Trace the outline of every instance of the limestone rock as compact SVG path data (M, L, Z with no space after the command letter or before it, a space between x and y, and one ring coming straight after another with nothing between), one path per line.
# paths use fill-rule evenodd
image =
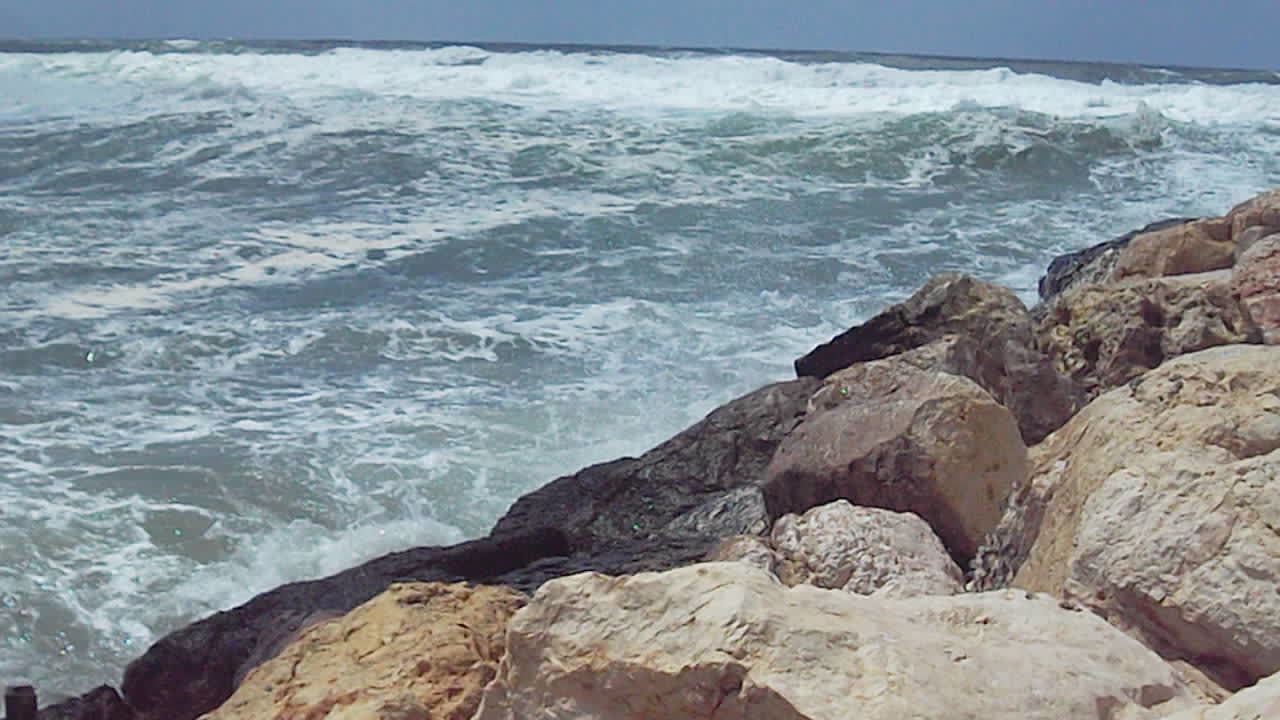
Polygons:
M1280 233L1273 233L1254 242L1241 256L1239 261L1232 271L1232 290L1239 299L1250 320L1259 327L1264 342L1271 345L1280 344Z
M738 561L768 571L789 586L805 583L820 587L880 597L908 597L927 594L948 595L962 591L962 573L927 523L914 514L854 506L843 499L808 510L803 515L787 514L775 523L769 538L754 536L737 536L723 540L707 557L707 561Z
M1264 238L1280 235L1280 228L1267 227L1263 226L1251 226L1234 238L1234 250L1237 263L1245 252Z
M1166 717L1162 720L1270 720L1280 717L1280 673L1261 680L1255 685L1240 691L1219 705L1184 710Z
M1197 218L1171 218L1151 223L1141 228L1084 249L1066 253L1053 259L1038 284L1039 297L1043 301L1047 301L1067 290L1080 285L1108 282L1121 252L1136 236L1178 226L1192 221Z
M1060 295L1047 305L1035 331L1039 346L1053 361L1062 374L1072 379L1089 398L1122 384L1158 365L1168 358L1218 345L1260 341L1258 330L1231 291L1231 271L1225 271L1147 279L1138 279L1110 284L1081 286Z
M1271 228L1275 231L1280 231L1280 189L1274 189L1258 195L1236 206L1230 210L1227 216L1231 226L1231 233L1233 238L1239 238L1248 228L1256 226Z
M1099 397L1034 452L1033 501L1009 511L1040 519L1022 523L1025 536L1004 538L1010 556L1026 555L1013 580L1017 586L1058 594L1093 609L1170 658L1186 659L1224 687L1235 689L1280 670L1280 440L1280 348L1238 345L1210 349L1176 358L1136 380ZM1006 515L1001 526L1017 525Z
M787 585L794 585L798 580L817 586L868 595L902 597L925 594L949 595L962 590L962 574L934 532L918 515L875 508L856 507L843 499L810 510L801 515L788 514L776 521L771 534L773 547L793 570L792 581L782 578Z
M523 596L507 587L431 583L398 584L341 618L313 626L275 657L252 671L233 696L203 720L292 720L296 718L346 718L364 720L415 720L419 718L469 720L477 709L483 687L494 677L505 646L505 631L510 618L524 602Z
M650 720L657 718L812 720L930 718L953 720L1147 720L1195 705L1191 695L1166 662L1092 614L1061 609L1053 598L1016 591L903 599L874 598L804 585L788 588L764 571L739 563L707 563L664 572L622 577L584 574L547 582L510 623L508 651L495 681L486 690L476 720L518 720L553 717L580 720Z
M1133 277L1148 278L1206 272L1228 268L1234 263L1234 252L1229 223L1225 218L1208 218L1137 235L1119 254L1111 279L1118 280Z
M898 355L950 337L951 346L916 356L916 364L940 363L930 368L969 376L1014 413L1027 443L1033 444L1061 425L1078 407L1076 389L1056 372L1051 363L1036 349L1031 317L1020 300L1007 289L960 274L948 273L933 277L909 299L891 307L865 323L850 329L795 361L797 375L824 378L853 364Z
M966 562L984 535L995 526L1010 488L1027 477L1026 450L1011 414L971 380L945 373L923 371L896 358L857 364L827 378L810 401L810 410L801 424L784 438L765 473L763 489L770 516L776 518L844 498L857 505L917 513L929 523L954 557Z

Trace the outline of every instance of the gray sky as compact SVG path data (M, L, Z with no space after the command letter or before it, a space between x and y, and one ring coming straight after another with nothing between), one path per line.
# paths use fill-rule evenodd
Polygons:
M199 0L0 0L0 36L10 37L321 38L592 43L847 50L1112 61L1280 69L1280 47L1275 31L1280 25L1280 0Z

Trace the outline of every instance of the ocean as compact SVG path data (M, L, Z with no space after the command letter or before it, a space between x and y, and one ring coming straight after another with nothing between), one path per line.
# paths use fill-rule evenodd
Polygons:
M119 680L124 665L166 632L283 583L332 573L389 551L481 536L517 496L588 464L644 451L738 394L793 375L792 359L911 292L933 273L958 270L1011 286L1029 305L1049 259L1167 216L1216 214L1280 181L1280 77L1276 73L843 53L448 44L171 42L0 42L0 684L36 683L45 702Z

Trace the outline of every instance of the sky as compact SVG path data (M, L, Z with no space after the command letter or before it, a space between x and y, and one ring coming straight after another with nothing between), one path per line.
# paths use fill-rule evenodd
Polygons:
M1274 30L1280 26L1280 0L199 0L0 0L0 37L220 38L335 39L614 44L787 49L819 49L992 57L1034 58L1280 70L1280 46Z

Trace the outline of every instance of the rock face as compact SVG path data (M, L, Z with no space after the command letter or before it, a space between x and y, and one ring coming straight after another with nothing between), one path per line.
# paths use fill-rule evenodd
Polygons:
M1075 388L1055 371L1051 363L1035 348L1031 318L1024 305L1007 289L963 275L951 273L933 277L909 299L891 307L864 324L848 330L795 361L797 375L822 378L854 364L893 356L945 340L948 345L918 352L914 362L920 366L963 375L975 381L1013 413L1028 445L1037 442L1068 419L1079 406Z
M708 563L665 572L616 578L589 573L548 582L511 621L508 651L494 683L487 688L476 720L519 720L548 717L612 720L649 720L655 718L764 718L780 720L939 718L1085 720L1154 718L1195 704L1168 664L1094 615L1061 609L1051 598L1010 591L973 595L884 600L802 585L788 589L764 571L739 563Z
M1043 518L1023 525L1028 535L1012 543L1029 549L1014 579L1016 586L1056 593L1090 608L1139 637L1167 657L1187 660L1224 687L1235 689L1280 670L1280 446L1280 349L1236 344L1178 357L1125 386L1099 397L1036 450L1033 482L1039 499L1013 511ZM1006 516L1001 525L1017 525Z
M1173 218L1155 222L1136 230L1090 247L1058 256L1052 260L1045 274L1039 281L1038 292L1042 301L1047 301L1073 287L1087 284L1108 282L1121 252L1137 236L1179 226L1196 218Z
M1224 218L1211 218L1186 223L1138 234L1119 254L1110 279L1119 280L1134 277L1156 277L1206 272L1228 268L1234 263L1234 252L1229 221Z
M1231 226L1231 233L1233 238L1239 238L1248 229L1252 227L1259 227L1268 229L1272 232L1280 232L1280 189L1275 189L1261 194L1232 208L1227 216Z
M817 381L808 378L767 386L720 407L703 420L641 456L592 466L570 476L562 477L519 499L494 527L493 536L544 525L557 528L570 538L577 551L595 551L617 544L630 545L640 538L701 541L700 556L720 537L736 534L764 532L769 523L756 485L781 439L801 420Z
M1280 673L1264 679L1253 686L1242 690L1219 705L1184 710L1166 717L1162 720L1269 720L1280 717Z
M829 377L813 397L809 414L781 443L765 474L763 495L772 518L844 498L858 505L913 512L927 520L952 555L962 563L972 556L983 536L995 526L1010 488L1026 479L1026 450L1011 414L971 380L945 373L923 371L896 358L858 364Z
M1231 290L1231 271L1225 271L1082 286L1059 295L1047 304L1036 328L1037 342L1062 374L1072 379L1089 398L1126 382L1174 356L1219 345L1260 341L1259 332Z
M708 556L709 560L744 562L772 573L788 586L806 583L819 587L880 597L911 597L921 595L948 595L962 591L962 574L928 524L912 513L899 513L877 508L855 507L843 499L809 510L802 515L786 514L776 522L769 538L738 536L726 539Z
M409 720L413 718L437 718L441 720L469 720L477 709L483 687L496 676L497 665L505 650L505 632L511 616L524 604L524 596L507 587L432 583L396 584L343 617L310 627L277 656L252 671L233 696L217 710L204 716L202 720L291 720L295 718L351 717L366 720Z
M1280 344L1280 233L1273 233L1255 240L1242 254L1232 273L1231 286L1250 320L1259 327L1264 343L1271 345ZM1256 225L1248 230L1257 230Z

